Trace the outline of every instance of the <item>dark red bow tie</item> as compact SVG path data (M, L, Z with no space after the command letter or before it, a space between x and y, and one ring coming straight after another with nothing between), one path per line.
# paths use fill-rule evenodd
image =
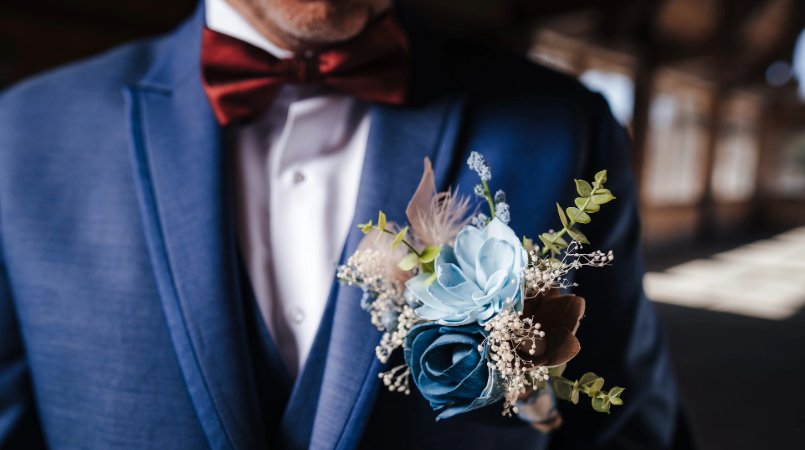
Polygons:
M257 117L272 103L285 83L328 86L367 101L395 104L402 104L407 98L409 71L409 48L407 38L402 28L393 15L387 14L372 23L355 38L314 53L287 59L279 59L261 49L233 37L204 28L202 51L202 85L218 120L223 125L238 121L246 121Z

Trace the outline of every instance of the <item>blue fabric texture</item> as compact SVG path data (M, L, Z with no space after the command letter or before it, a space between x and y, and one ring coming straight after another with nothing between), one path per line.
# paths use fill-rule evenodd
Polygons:
M584 348L566 372L572 377L593 369L613 384L627 387L623 407L606 416L577 405L561 405L566 424L555 434L544 436L517 419L503 418L495 405L440 420L419 391L407 396L382 390L377 374L384 369L373 354L380 335L360 306L361 290L334 286L316 348L291 393L276 432L288 437L280 444L265 430L261 391L244 311L225 161L228 153L200 83L199 52L204 15L202 6L173 33L127 45L26 81L0 94L0 448L253 449L546 448L552 440L567 448L672 448L675 444L679 408L671 364L657 317L642 291L637 203L629 172L627 136L613 119L604 100L574 80L518 58L438 35L399 9L412 47L411 102L403 107L374 105L354 224L364 222L383 209L393 221L404 222L404 208L417 187L424 157L432 159L437 188L474 186L478 176L464 165L471 151L482 152L493 169L492 188L506 190L512 229L533 233L555 227L555 202L572 203L573 178L590 179L597 170L608 168L616 201L604 208L585 232L594 246L617 253L616 265L578 273L579 295L588 296L587 318L577 334ZM363 234L353 226L343 253L353 252ZM441 273L446 286L460 285L447 266ZM455 350L456 362L472 363L470 354ZM458 253L453 265L464 271Z
M406 363L411 370L411 376L421 394L429 401L432 408L441 411L436 420L450 418L457 414L465 413L501 400L504 393L501 380L497 376L497 372L487 366L488 351L486 345L481 353L477 348L483 343L486 334L480 325L444 326L432 323L415 326L410 330L405 342L404 354Z

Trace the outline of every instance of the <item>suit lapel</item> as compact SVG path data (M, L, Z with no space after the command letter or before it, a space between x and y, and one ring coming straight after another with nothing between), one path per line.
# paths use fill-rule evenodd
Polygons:
M203 1L194 16L165 42L161 58L154 62L150 71L140 82L125 90L131 135L130 147L144 227L154 272L170 334L189 394L212 449L241 449L264 446L263 433L259 431L260 420L236 280L236 255L226 188L220 131L201 88L198 65L201 27L203 19Z
M423 157L430 157L434 164L437 187L444 187L451 164L454 145L457 138L464 98L454 97L415 108L374 107L371 114L371 127L353 224L345 246L345 255L349 256L354 252L363 235L356 225L371 219L375 221L379 210L385 211L390 221L405 222L404 210L418 184L423 168ZM380 334L359 305L361 294L359 289L343 286L335 292L334 316L322 387L312 435L311 449L349 449L355 446L361 434L379 384L378 374L383 367L375 357L375 348L379 341Z

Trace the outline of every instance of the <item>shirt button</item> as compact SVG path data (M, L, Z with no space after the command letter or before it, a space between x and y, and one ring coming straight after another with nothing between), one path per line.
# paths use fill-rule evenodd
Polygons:
M302 183L305 179L305 178L304 174L298 171L294 173L293 180L294 184L298 184Z
M296 324L301 323L304 319L305 317L304 312L301 308L297 307L293 307L289 311L292 319Z

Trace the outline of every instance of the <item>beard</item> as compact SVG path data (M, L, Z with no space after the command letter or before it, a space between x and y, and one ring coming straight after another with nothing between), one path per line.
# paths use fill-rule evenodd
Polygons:
M369 21L388 8L391 0L249 0L258 10L260 15L276 29L281 33L298 41L314 44L328 44L347 40L360 33Z

